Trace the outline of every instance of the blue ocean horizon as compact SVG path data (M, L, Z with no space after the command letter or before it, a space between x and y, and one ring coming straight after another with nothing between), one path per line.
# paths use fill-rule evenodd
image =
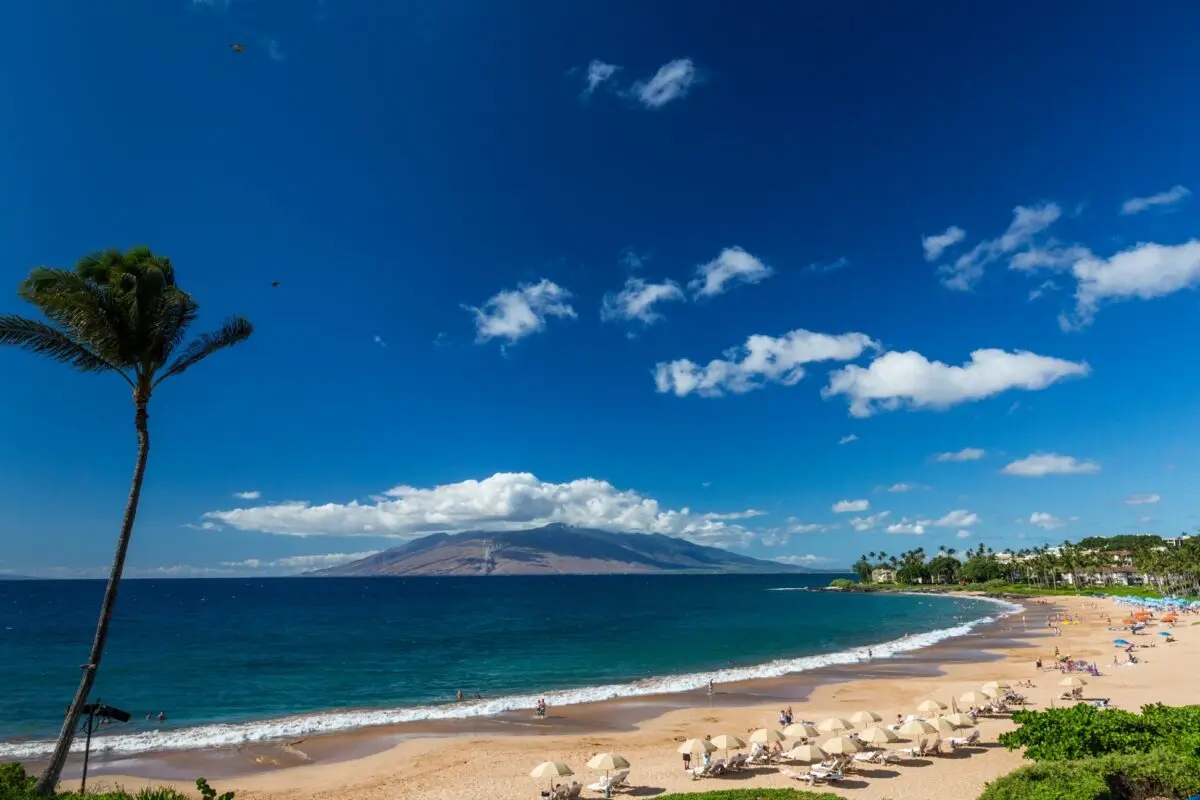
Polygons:
M94 749L129 753L235 744L410 721L484 716L527 707L543 695L554 705L696 689L707 684L774 676L863 660L869 647L881 659L966 632L976 623L1004 612L995 603L975 598L795 591L828 584L832 575L709 575L139 580L123 582L105 656L92 697L131 711L135 718L93 742ZM8 691L0 712L0 759L37 758L48 753L92 639L103 581L0 581L0 677ZM144 719L161 711L168 716L165 725Z

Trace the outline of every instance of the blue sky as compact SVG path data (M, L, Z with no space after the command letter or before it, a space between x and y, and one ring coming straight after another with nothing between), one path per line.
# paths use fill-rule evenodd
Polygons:
M565 522L670 533L760 556L834 567L868 550L988 544L998 548L1135 530L1174 534L1199 524L1189 494L1196 473L1198 217L1200 110L1192 100L1200 65L1193 41L1200 8L1174 2L1124 11L1081 2L1050 3L1032 17L997 2L932 7L804 1L754 9L736 3L370 3L359 0L137 0L100 4L47 0L0 8L0 81L8 114L0 132L0 242L0 313L28 313L13 291L32 265L68 265L91 249L144 243L171 257L204 311L199 330L237 312L257 324L253 340L162 386L152 405L153 453L130 563L132 575L276 574L384 548L429 531ZM51 575L96 574L108 563L128 485L134 445L129 395L114 377L82 376L13 350L1 352L0 570Z

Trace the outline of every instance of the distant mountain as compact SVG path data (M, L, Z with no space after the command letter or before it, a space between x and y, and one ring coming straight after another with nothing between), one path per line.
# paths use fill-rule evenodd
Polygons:
M803 573L811 570L753 558L659 534L619 533L554 524L531 530L495 532L478 531L455 534L434 534L356 561L306 574L317 576L385 576L583 574L668 573L698 572L707 573Z

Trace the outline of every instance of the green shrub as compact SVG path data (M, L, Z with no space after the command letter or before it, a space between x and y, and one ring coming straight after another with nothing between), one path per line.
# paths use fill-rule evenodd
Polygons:
M1103 757L1066 761L1050 761L1022 768L989 784L978 800L1142 800L1159 797L1181 800L1192 796L1200 787L1200 760L1195 755L1168 749L1160 749L1147 753L1111 755Z
M73 791L56 793L57 800L192 800L191 796L166 787L144 787L134 794L121 789L104 792L89 792L83 794ZM0 800L43 800L33 791L37 778L27 775L22 765L17 763L0 764ZM227 792L218 796L215 790L210 787L205 779L197 779L196 785L204 800L234 800L234 792Z
M1085 703L1070 707L1035 711L1018 711L1013 714L1013 721L1020 725L1017 729L1000 735L999 743L1010 749L1025 748L1025 757L1038 761L1055 761L1077 759L1124 753L1145 753L1157 746L1165 746L1184 752L1196 753L1200 742L1200 706L1170 707L1159 705L1146 706L1141 714L1120 710L1100 710Z
M674 800L844 800L833 793L817 793L792 789L729 789L709 792L663 795Z
M830 586L831 588L845 589L852 588L856 586L855 582L849 579L843 578L838 578L831 581Z

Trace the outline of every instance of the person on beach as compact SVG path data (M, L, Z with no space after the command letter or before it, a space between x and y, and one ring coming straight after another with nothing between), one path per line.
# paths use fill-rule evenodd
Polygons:
M714 692L714 683L711 678L708 683L708 694L711 696Z
M689 771L691 767L691 757L690 753L682 753L682 758L684 771Z
M164 711L160 711L157 717L158 722L166 722L167 717Z

